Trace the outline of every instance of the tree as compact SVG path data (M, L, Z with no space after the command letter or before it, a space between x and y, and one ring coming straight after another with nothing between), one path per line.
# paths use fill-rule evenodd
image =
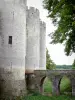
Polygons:
M55 65L53 61L52 61L48 52L48 49L46 49L46 69L52 69L50 70L55 69Z
M72 69L75 69L75 58L74 61L72 65Z
M49 37L50 35L52 39L51 43L55 44L60 43L64 43L65 45L65 51L67 56L73 53L74 52L75 54L75 0L44 0L43 3L44 8L48 10L48 17L49 17L51 18L54 25L58 27L57 28L54 32L49 34Z

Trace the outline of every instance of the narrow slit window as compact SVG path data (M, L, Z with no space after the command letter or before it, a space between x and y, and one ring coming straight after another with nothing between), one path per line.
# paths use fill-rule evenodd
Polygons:
M12 44L12 36L9 36L9 44Z

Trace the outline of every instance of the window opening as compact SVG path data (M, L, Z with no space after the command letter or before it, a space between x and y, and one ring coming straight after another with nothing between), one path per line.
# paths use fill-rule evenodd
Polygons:
M9 42L7 43L12 44L12 36L9 36Z

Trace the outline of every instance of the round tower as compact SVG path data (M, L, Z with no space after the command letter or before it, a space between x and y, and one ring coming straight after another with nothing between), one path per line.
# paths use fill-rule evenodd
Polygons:
M0 9L0 95L3 96L3 95L6 96L18 96L24 93L25 91L25 64L26 48L26 0L0 0L0 6L1 4Z
M26 56L26 73L31 73L35 70L39 69L39 62L40 48L40 23L39 14L39 10L34 8L35 7L29 7L31 8L27 9L27 20L26 18L27 24L27 41Z
M44 22L40 21L40 65L39 69L42 70L46 70L46 24Z

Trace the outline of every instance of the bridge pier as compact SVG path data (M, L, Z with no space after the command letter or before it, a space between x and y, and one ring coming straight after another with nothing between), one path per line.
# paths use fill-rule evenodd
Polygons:
M62 79L58 76L54 76L52 79L52 94L55 95L60 95L60 79Z
M35 77L33 73L26 73L28 74L24 74L26 75L26 80L25 78L26 82L26 85L28 93L31 92L35 91Z
M27 83L26 87L27 85L27 89L29 92L33 92L31 91L35 92L39 92L40 94L44 94L43 84L46 77L45 75L38 74L38 76L33 74L31 75L32 74L27 74L26 77L26 85ZM60 77L56 76L58 77L54 76L51 80L51 77L47 77L52 81L52 94L55 95L59 95L60 93Z
M72 85L72 95L75 96L75 78L73 78L71 79Z
M46 71L44 71L38 70L40 71L36 71L34 72L35 78L35 90L37 90L37 92L41 93L39 94L44 94L44 92L43 83L46 77Z

